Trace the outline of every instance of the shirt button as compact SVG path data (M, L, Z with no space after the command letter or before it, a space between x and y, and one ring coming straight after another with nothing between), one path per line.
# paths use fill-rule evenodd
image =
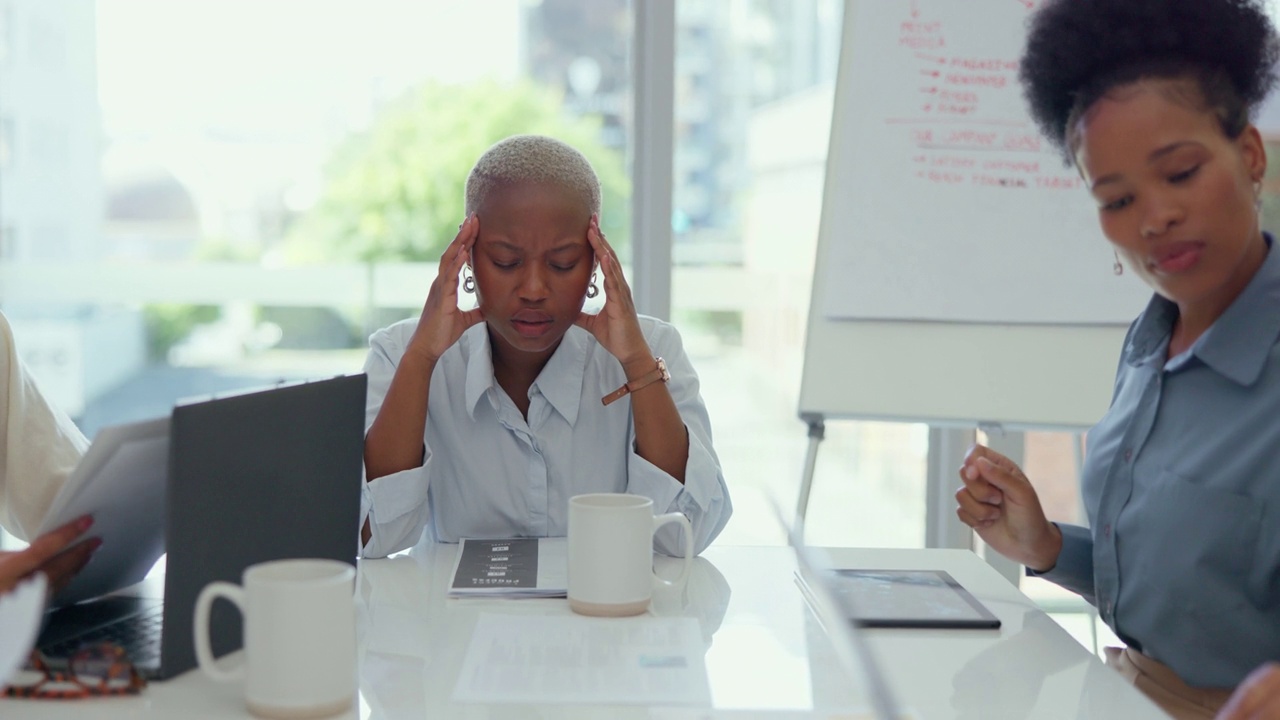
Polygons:
M1130 462L1132 458L1133 452L1132 454L1132 449L1126 449L1123 454L1123 458L1125 462Z
M1109 539L1111 535L1111 524L1108 523L1104 526L1103 531L1103 536L1105 539Z
M1109 600L1105 603L1104 612L1105 615L1110 616L1112 612L1112 602Z

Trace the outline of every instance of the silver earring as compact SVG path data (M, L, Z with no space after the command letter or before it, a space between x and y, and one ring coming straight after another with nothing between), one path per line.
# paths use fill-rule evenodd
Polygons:
M586 298L595 298L599 293L599 289L596 283L596 274L594 271L589 284L589 285L586 291Z
M1117 276L1123 275L1124 271L1124 268L1120 261L1119 262L1118 254L1113 252L1114 258L1115 258L1113 266L1113 274Z
M464 266L464 272L463 289L465 293L473 294L476 288L476 284L474 275L468 272Z

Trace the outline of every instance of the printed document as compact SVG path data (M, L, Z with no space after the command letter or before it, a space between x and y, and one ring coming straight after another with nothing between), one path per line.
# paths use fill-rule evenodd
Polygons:
M567 546L565 538L518 538L514 539L465 539L461 541L453 572L449 595L454 596L551 597L565 597L567 593Z
M95 437L91 446L55 498L38 532L43 534L85 514L93 514L94 524L85 537L100 537L103 542L90 561L50 602L55 607L95 597L141 581L164 551L164 526L169 446L169 416L151 420L103 428Z
M482 613L477 621L453 696L456 701L482 703L710 705L710 693L704 661L705 650L697 620L687 617L656 617L645 615L627 618L597 618L574 615L560 616L510 615Z

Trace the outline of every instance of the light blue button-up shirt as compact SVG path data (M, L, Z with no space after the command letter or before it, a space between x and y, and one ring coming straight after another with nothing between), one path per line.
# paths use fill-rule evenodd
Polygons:
M1280 253L1272 249L1246 288L1217 321L1184 353L1166 360L1177 306L1156 295L1128 333L1110 410L1089 434L1082 489L1091 529L1062 524L1064 543L1057 565L1044 576L1087 597L1119 637L1172 668L1190 686L1233 687L1265 660L1280 660L1280 343Z
M688 432L689 448L684 485L634 452L635 432L629 397L603 407L601 398L627 381L620 363L585 330L572 326L529 390L528 421L495 380L486 324L473 325L438 361L431 379L423 465L365 483L362 508L370 520L372 537L363 550L365 557L379 557L413 546L426 527L436 541L455 542L463 538L537 537L566 535L569 497L582 493L623 492L651 497L656 513L683 512L693 524L695 552L701 552L725 526L732 512L728 491L712 442L709 417L699 393L699 381L673 325L643 315L639 320L650 349L665 360L672 379L667 385ZM365 370L368 375L366 430L375 419L417 321L408 319L372 334ZM684 554L679 528L668 524L655 536L655 548L670 555Z

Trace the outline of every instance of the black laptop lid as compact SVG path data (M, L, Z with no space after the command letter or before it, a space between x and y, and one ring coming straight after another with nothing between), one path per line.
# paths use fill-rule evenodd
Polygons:
M288 558L328 558L355 564L358 551L366 376L361 374L274 388L175 406L171 426L164 623L160 675L168 678L195 667L192 608L203 586L218 579L239 584L244 570L255 563ZM234 608L216 602L211 615L211 641L215 656L238 649L242 643L241 617Z

